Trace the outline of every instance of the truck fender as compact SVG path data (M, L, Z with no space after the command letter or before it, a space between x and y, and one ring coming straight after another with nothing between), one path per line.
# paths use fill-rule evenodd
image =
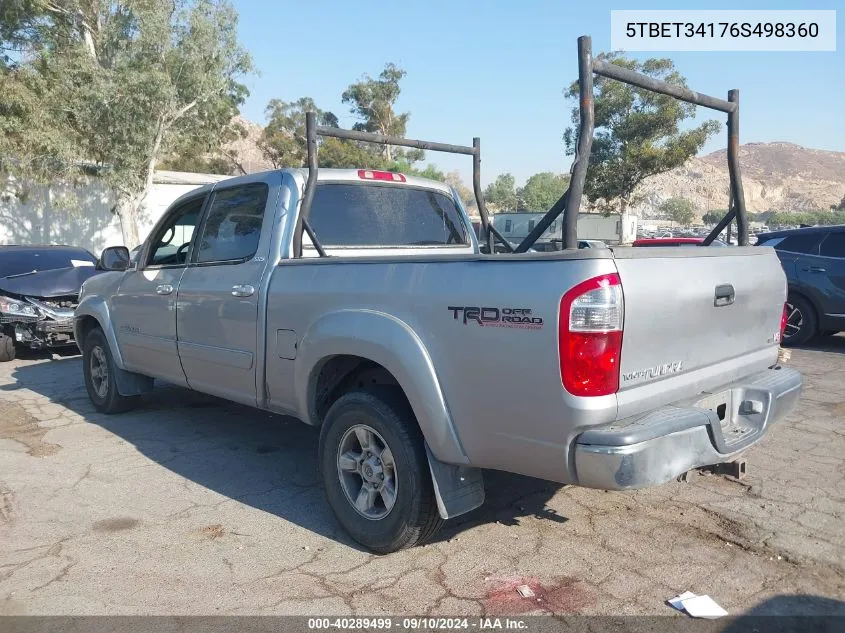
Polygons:
M152 391L154 381L150 377L126 370L114 331L112 327L107 304L102 298L96 295L90 295L83 298L75 311L74 326L74 337L81 352L83 341L83 326L86 318L94 318L104 333L111 352L116 371L115 377L118 393L123 396L139 395Z
M469 460L461 444L437 376L431 357L419 337L406 323L391 315L376 311L363 309L350 309L329 313L316 320L305 333L298 345L294 378L298 409L303 420L314 425L320 424L315 409L317 378L325 363L335 356L344 355L357 356L379 364L391 373L405 393L426 441L435 457L443 462L455 464L468 464Z

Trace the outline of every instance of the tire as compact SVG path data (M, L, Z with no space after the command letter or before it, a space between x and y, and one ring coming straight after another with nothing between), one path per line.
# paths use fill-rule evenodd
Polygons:
M8 362L14 360L16 355L16 350L14 344L14 340L10 337L4 334L0 333L0 362Z
M83 371L85 384L90 400L100 413L111 414L124 412L136 407L140 399L140 396L123 396L118 393L116 382L116 370L112 355L103 331L98 327L91 330L87 336L83 348ZM104 376L102 370L103 366L105 369Z
M815 309L804 297L790 293L787 300L788 321L784 333L783 346L788 347L806 344L817 334L818 323Z
M417 545L432 537L443 523L438 511L422 434L410 407L401 391L395 388L372 387L366 390L355 390L342 395L329 409L322 425L319 447L319 462L328 501L338 520L354 540L375 553L386 554ZM370 434L367 443L375 456L365 459L364 443L361 439L361 431ZM364 513L355 506L352 497L358 498L364 494ZM383 455L384 461L377 457L382 448L389 448L392 457ZM389 483L393 484L393 502L389 508L386 500L391 498ZM343 472L339 460L343 454L347 457ZM371 486L364 477L371 477L375 484ZM374 486L381 486L377 492L373 492ZM370 494L361 491L366 487ZM384 479L377 479L380 472Z

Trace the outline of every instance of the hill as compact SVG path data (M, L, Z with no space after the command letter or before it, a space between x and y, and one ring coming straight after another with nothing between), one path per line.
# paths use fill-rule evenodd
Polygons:
M840 201L845 193L845 153L812 149L785 142L741 144L739 157L747 209L753 213L768 211L801 211L827 209ZM644 217L653 216L662 202L671 197L682 197L690 200L700 213L727 208L729 192L726 150L720 150L704 156L693 158L680 168L645 180L638 192L643 200L632 209Z

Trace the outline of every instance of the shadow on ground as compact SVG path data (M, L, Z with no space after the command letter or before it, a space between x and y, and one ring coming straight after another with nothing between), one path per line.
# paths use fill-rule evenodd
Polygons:
M798 349L802 350L830 352L845 354L845 335L841 334L825 336L817 336L808 343L804 345L791 347L791 349Z
M713 623L722 625L709 630L718 631L722 633L748 633L753 631L769 633L829 633L845 630L845 601L820 596L819 595L778 595L759 603L740 616L728 619L723 625L721 620Z
M153 392L143 397L142 407L127 413L109 416L97 413L91 405L83 384L80 358L58 358L52 361L17 366L11 375L17 383L0 387L4 390L26 388L64 407L130 443L149 459L185 478L229 498L281 517L311 531L357 548L336 521L323 495L322 480L317 468L317 449L319 430L290 417L273 414L170 385L157 383ZM566 519L547 508L546 503L562 486L541 480L489 470L485 475L487 502L481 508L448 522L436 540L446 540L477 525L498 521L507 525L518 525L521 518L531 516L564 523Z

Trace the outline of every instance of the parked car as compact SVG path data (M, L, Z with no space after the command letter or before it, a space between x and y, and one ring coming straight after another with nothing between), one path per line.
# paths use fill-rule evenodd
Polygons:
M377 552L390 552L431 538L443 520L476 509L484 500L482 469L495 469L599 489L639 488L669 481L692 468L729 461L757 441L795 405L803 384L800 374L777 364L786 281L777 257L754 248L734 249L722 256L690 249L672 253L629 249L575 249L553 253L481 255L469 218L449 187L433 180L369 170L318 170L307 224L298 217L308 170L290 169L238 177L197 189L181 197L166 211L145 242L134 265L85 280L75 318L86 390L97 411L110 414L131 409L158 379L262 409L289 414L321 428L318 461L329 503L342 526L360 543ZM299 258L296 226L306 228Z
M784 334L784 345L798 345L806 343L815 336L834 334L845 330L845 225L838 225L795 229L766 233L758 236L757 245L773 246L783 266L788 281L789 291L787 302L787 322Z
M702 245L705 238L701 237L662 237L660 238L640 238L633 242L632 246L637 247L662 247L685 246L693 246ZM716 239L711 244L711 246L722 247L727 246L723 241Z
M37 245L33 246L0 246L0 362L14 360L17 348L23 347L35 349L50 348L74 349L73 326L73 311L77 304L77 298L83 281L98 273L95 256L85 249L66 246Z

